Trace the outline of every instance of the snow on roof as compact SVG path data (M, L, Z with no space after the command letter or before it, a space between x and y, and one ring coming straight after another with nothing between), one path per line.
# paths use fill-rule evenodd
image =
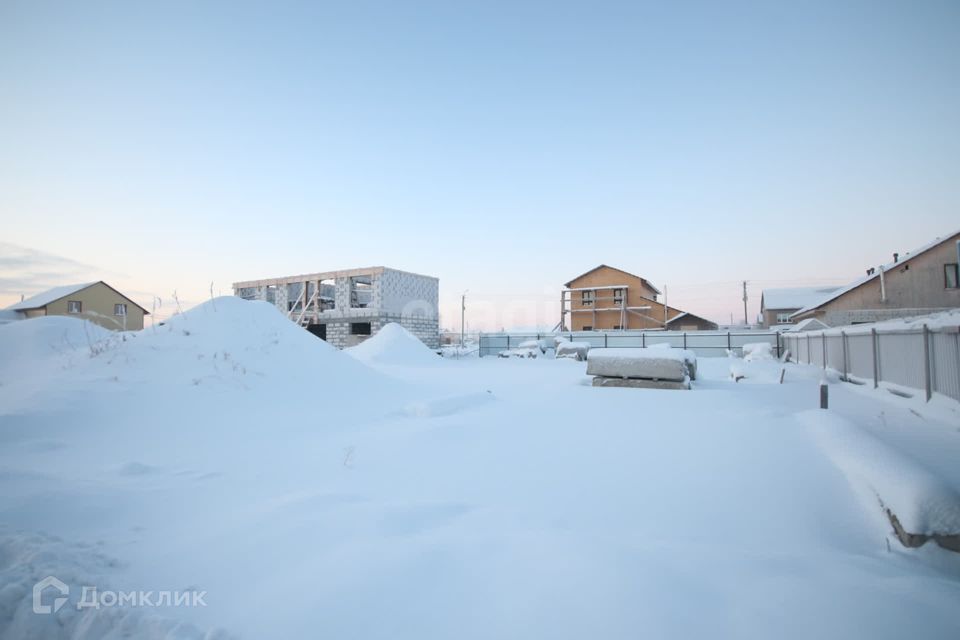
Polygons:
M764 309L799 309L813 303L840 288L836 286L819 287L780 288L764 289L762 293L763 305Z
M801 331L818 330L829 328L825 323L815 318L807 318L792 326L792 331L801 332Z
M80 284L66 285L52 288L42 292L13 305L6 307L6 310L11 310L13 311L35 309L45 306L55 301L89 287L97 282L89 282Z
M863 276L849 284L807 305L790 316L794 317L806 313L823 305L874 279L879 277L880 273L887 271L899 266L908 261L921 255L927 251L944 243L958 238L960 231L940 237L912 251L901 255L897 261L885 264L875 270L873 274Z

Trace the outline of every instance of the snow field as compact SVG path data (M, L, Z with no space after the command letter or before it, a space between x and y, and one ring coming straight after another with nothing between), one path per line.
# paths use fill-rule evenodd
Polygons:
M221 637L491 638L780 637L954 638L960 636L960 571L944 563L940 549L887 549L890 538L797 414L815 406L820 371L791 364L781 386L778 362L743 362L749 377L738 385L729 380L727 359L700 359L696 393L590 387L584 363L566 359L445 359L408 365L385 349L382 360L338 352L262 304L218 298L156 329L138 333L93 356L84 344L21 375L23 361L0 361L0 523L0 585L0 628L0 637ZM61 626L29 610L29 589L39 574L60 575L73 588L92 583L103 589L206 590L206 608L73 611L74 623ZM830 390L839 415L857 425L874 423L879 406L890 425L915 419L906 407L884 405L835 383ZM950 430L929 419L929 455L944 449L935 434ZM0 328L0 350L9 349L6 324Z

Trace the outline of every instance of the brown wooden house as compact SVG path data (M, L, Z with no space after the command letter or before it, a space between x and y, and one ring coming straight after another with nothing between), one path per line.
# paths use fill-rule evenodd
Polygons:
M644 278L607 265L600 265L564 284L561 296L561 329L576 331L602 331L664 329L687 331L717 329L716 324L692 314L665 305L657 300L661 292L654 285Z

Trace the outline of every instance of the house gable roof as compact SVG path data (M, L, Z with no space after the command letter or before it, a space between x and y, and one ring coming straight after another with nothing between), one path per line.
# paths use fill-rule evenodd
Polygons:
M669 326L675 322L685 318L689 318L700 321L717 326L717 324L707 319L697 315L689 312L683 311L668 320L666 324Z
M13 311L23 311L41 308L68 296L77 293L97 284L102 284L142 310L146 315L150 312L140 305L108 284L102 281L93 282L55 287L42 292L13 305L6 307L6 310Z
M896 261L880 266L873 274L864 276L808 305L792 314L791 319L812 311L879 277L881 272L889 271L900 266L947 242L960 240L960 230L944 237L938 238L914 250L903 255Z
M791 309L798 310L821 299L840 288L836 286L822 286L820 287L782 288L763 289L762 293L761 306L763 310Z
M585 272L572 279L564 284L565 287L569 287L574 282L600 269L605 268L610 269L641 280L649 289L657 294L663 293L645 278L605 264L601 264L596 267Z

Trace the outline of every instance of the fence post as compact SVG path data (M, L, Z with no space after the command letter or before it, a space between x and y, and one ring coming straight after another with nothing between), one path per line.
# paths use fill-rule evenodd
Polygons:
M843 358L843 380L847 382L848 374L848 352L847 337L845 331L841 331L842 348Z
M880 374L879 373L879 353L878 342L879 338L876 328L871 328L872 340L873 363L874 383L874 388L878 388Z
M687 334L685 331L683 334L683 349L686 349L687 347Z
M824 331L821 332L822 354L822 366L825 371L827 367L827 350L826 343L827 337Z
M604 333L604 347L605 349L608 345L608 334L606 333Z
M808 364L812 362L811 355L810 334L808 333L806 334L807 350L807 362Z
M645 341L645 332L642 332L641 335L642 343L642 347L646 348Z
M511 349L510 348L510 336L511 335L507 334L507 350Z
M729 352L732 348L731 343L731 335L729 331L727 333L727 349Z
M776 348L777 358L779 361L781 354L781 336L780 332L775 333L776 343Z
M932 397L932 388L930 370L929 327L924 323L922 333L923 337L924 359L924 380L926 401L929 402Z

